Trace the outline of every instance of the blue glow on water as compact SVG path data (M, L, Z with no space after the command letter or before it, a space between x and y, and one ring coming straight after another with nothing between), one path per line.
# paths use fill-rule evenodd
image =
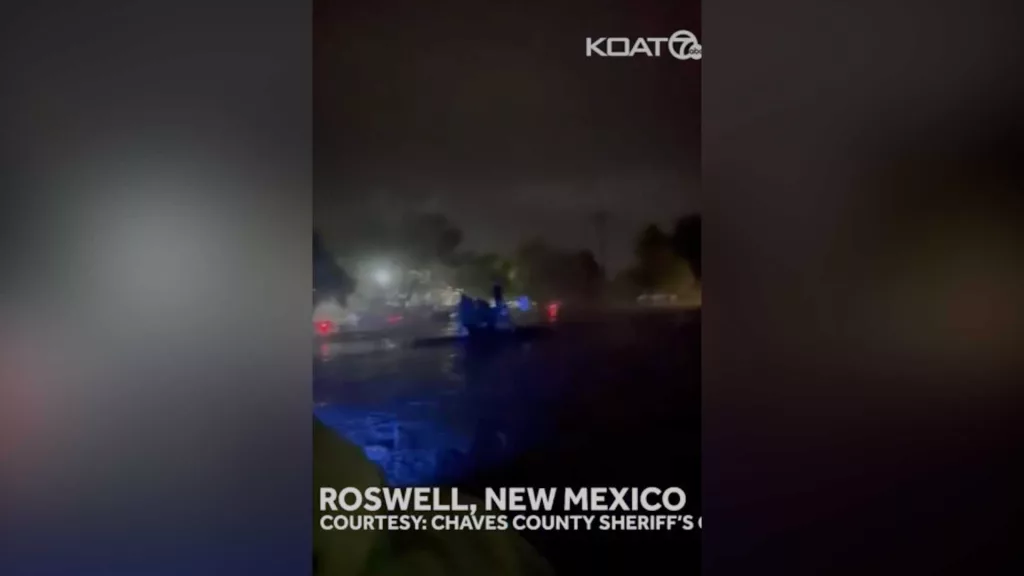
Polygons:
M522 359L517 346L475 348L461 341L447 345L423 348L369 346L363 342L336 345L347 350L314 350L314 412L318 419L343 438L361 447L367 458L375 462L392 486L455 484L510 461L537 438L537 406L522 395L524 387L503 375Z
M325 424L344 438L360 446L367 457L379 467L392 486L435 484L458 475L459 464L467 458L471 448L472 434L463 434L427 419L416 419L393 412L364 410L337 406L316 408L315 414Z

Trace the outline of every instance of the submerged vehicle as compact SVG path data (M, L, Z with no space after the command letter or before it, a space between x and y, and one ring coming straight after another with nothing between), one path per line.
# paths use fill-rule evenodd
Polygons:
M458 320L465 334L471 336L477 336L490 331L509 331L514 329L508 308L500 296L500 291L496 291L496 296L493 300L493 304L481 299L475 299L463 294L458 306Z

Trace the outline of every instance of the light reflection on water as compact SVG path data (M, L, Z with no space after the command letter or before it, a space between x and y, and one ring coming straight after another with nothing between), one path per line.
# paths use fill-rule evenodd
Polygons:
M401 417L397 412L375 411L345 408L336 406L325 406L317 409L316 414L324 423L347 439L362 447L367 457L378 465L392 485L411 485L432 483L454 474L460 460L469 456L473 436L448 429L429 418Z
M396 349L398 347L397 343L392 340L386 339L349 342L324 342L319 345L318 350L318 359L322 362L329 362L338 357L383 352Z
M434 484L455 481L467 472L510 456L510 433L485 416L487 401L472 389L481 380L479 368L474 367L475 358L467 358L465 348L458 344L425 349L410 349L379 344L362 343L359 347L335 344L321 345L314 364L314 386L315 416L345 438L363 448L368 458L375 461L392 485Z

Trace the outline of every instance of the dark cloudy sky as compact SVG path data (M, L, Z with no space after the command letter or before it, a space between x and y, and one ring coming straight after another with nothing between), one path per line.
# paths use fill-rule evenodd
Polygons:
M590 214L599 209L610 211L608 257L613 269L624 265L630 256L632 238L647 221L669 224L676 215L699 210L700 64L671 58L586 59L585 40L588 36L668 36L680 28L699 32L699 3L689 0L498 2L396 0L381 2L315 1L315 172L314 221L332 244L339 248L382 215L408 209L429 209L444 212L464 230L466 248L505 251L534 234L566 247L597 248Z

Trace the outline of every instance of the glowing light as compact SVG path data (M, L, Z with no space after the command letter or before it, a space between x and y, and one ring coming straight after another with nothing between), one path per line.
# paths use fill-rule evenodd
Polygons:
M390 284L392 279L390 271L382 268L375 271L373 275L376 282L381 286L387 287Z

